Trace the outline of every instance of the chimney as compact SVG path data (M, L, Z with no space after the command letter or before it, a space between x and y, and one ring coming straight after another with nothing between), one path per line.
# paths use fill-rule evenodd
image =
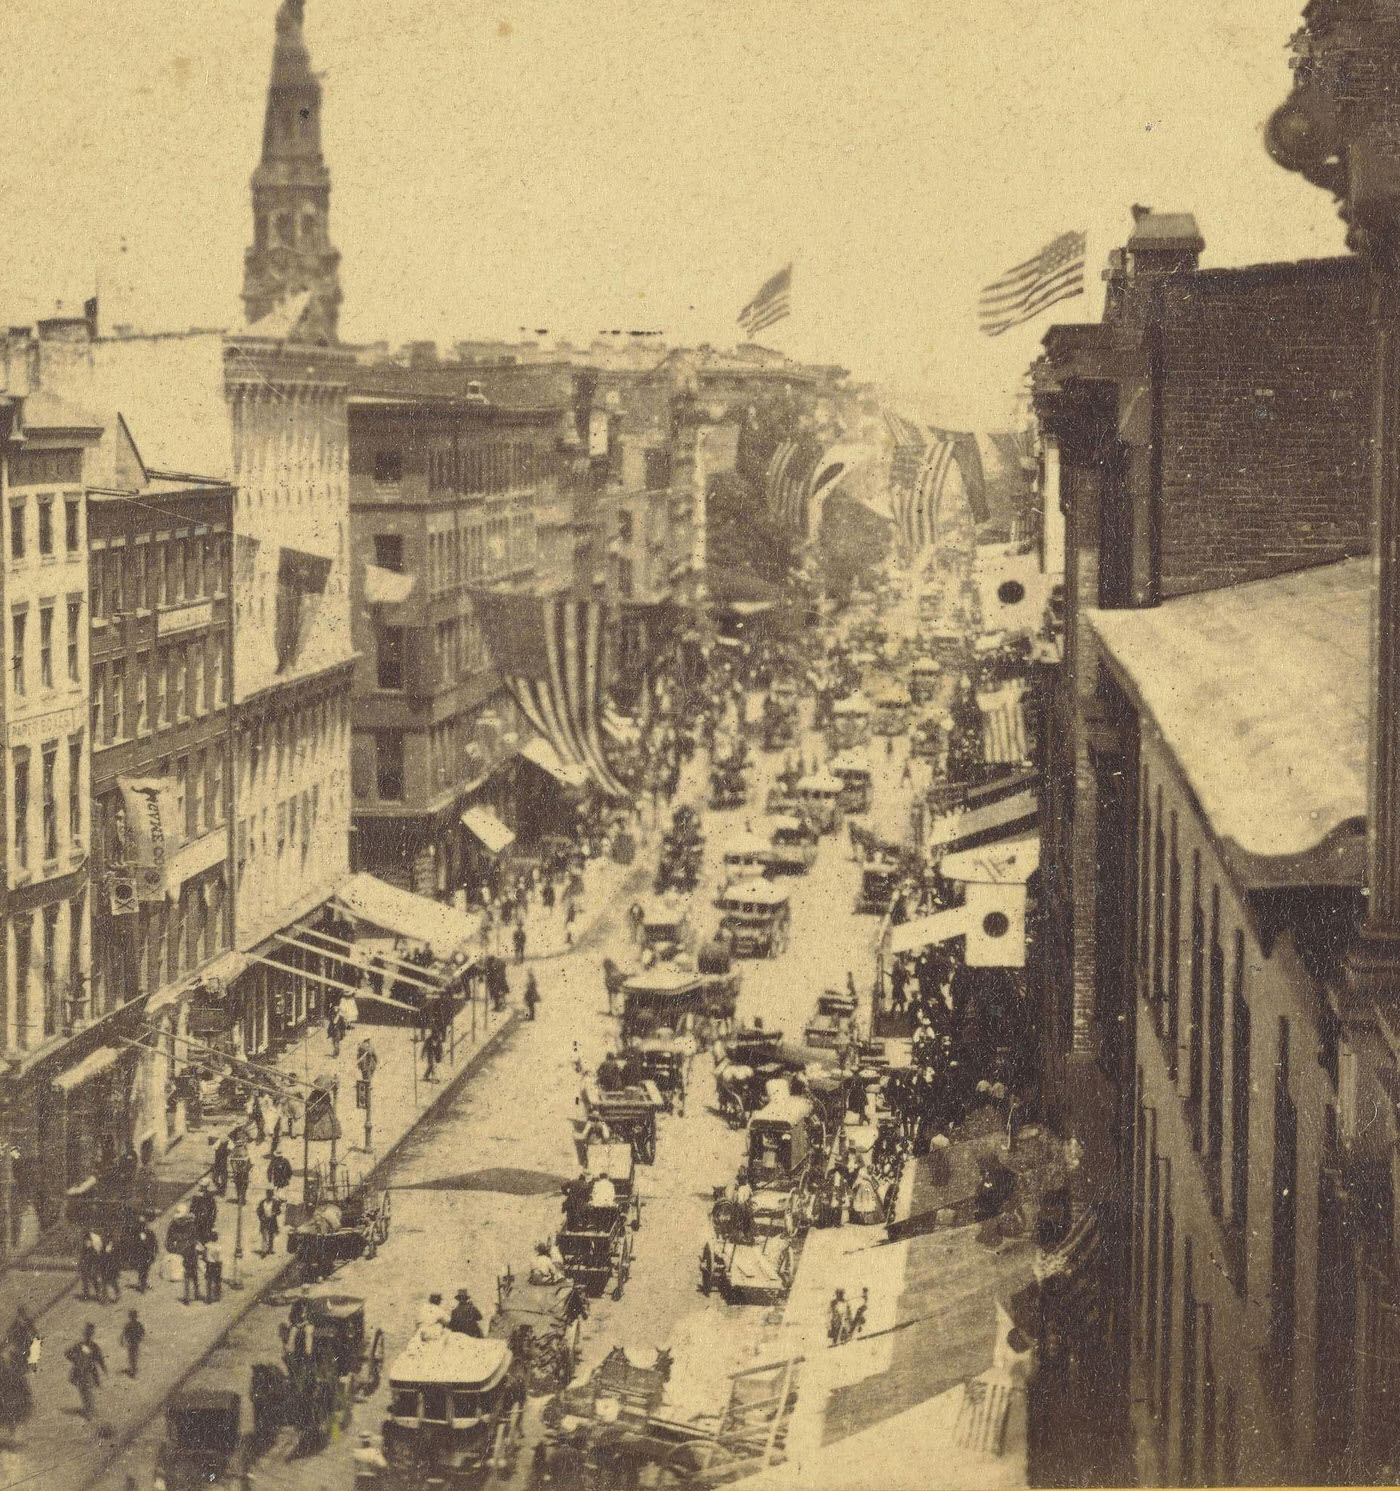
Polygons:
M1132 209L1135 225L1126 245L1129 276L1135 278L1189 272L1199 268L1199 257L1205 245L1194 217L1191 213L1155 213L1149 208L1135 204Z

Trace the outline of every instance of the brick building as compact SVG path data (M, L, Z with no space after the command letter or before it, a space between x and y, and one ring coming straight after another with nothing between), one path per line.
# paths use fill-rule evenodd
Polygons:
M529 732L492 666L472 607L471 588L499 582L526 586L550 581L539 574L539 518L559 503L560 408L499 407L464 379L462 394L423 392L413 369L361 367L349 402L352 610L355 651L352 763L357 866L429 897L479 890L514 831L517 753Z
M1325 1222L1324 1137L1336 1120L1336 1073L1312 1058L1328 1049L1325 995L1337 919L1355 915L1362 862L1349 809L1365 747L1344 681L1327 695L1327 730L1317 729L1320 680L1365 667L1362 555L1369 545L1367 283L1351 259L1200 271L1201 236L1190 216L1140 213L1125 248L1113 256L1103 323L1052 328L1037 373L1037 409L1049 476L1044 507L1064 512L1065 659L1047 705L1039 978L1046 1108L1085 1142L1085 1173L1106 1211L1110 1292L1102 1373L1088 1383L1107 1465L1135 1414L1151 1477L1178 1483L1328 1473L1336 1442L1330 1334L1284 1349L1285 1322L1312 1333L1322 1320L1320 1260L1332 1266L1337 1242ZM1268 848L1269 818L1286 810L1301 820L1287 845ZM1340 731L1330 792L1315 751ZM1290 625L1315 643L1313 665L1289 641ZM1274 729L1278 761L1263 749Z

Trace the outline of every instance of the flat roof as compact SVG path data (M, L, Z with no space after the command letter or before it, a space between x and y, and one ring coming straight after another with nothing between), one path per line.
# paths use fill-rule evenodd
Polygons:
M1364 861L1364 821L1367 805L1369 630L1373 580L1371 559L1358 558L1215 591L1171 599L1152 609L1085 612L1129 689L1152 717L1201 805L1202 812L1240 879L1248 886L1359 883Z

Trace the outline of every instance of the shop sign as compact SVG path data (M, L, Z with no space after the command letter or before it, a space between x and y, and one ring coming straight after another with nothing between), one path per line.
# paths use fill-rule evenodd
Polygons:
M207 600L161 610L157 619L157 635L162 638L178 633L198 628L206 628L213 624L213 601Z

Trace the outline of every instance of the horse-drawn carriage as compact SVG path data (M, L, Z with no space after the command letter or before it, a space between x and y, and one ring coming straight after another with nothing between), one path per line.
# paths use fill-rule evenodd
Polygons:
M565 1388L571 1381L581 1353L581 1323L588 1315L587 1299L575 1282L534 1272L521 1281L509 1270L497 1278L497 1306L487 1332L488 1339L507 1341L530 1392L550 1392Z
M353 1402L373 1395L381 1381L385 1357L384 1330L367 1331L364 1300L347 1294L304 1295L294 1300L287 1321L278 1329L283 1341L282 1364L259 1363L253 1367L250 1387L255 1439L264 1443L284 1424L299 1429L303 1444L324 1442L336 1422L347 1425Z
M680 1116L684 1114L693 1048L691 1036L645 1036L633 1042L631 1049L636 1053L644 1078L654 1083L664 1102L666 1112Z
M876 851L876 857L862 867L861 884L854 905L854 912L859 915L883 915L889 908L905 872L898 858Z
M388 1234L391 1212L391 1199L388 1189L379 1191L353 1190L343 1181L333 1186L308 1217L288 1231L288 1252L298 1257L304 1279L314 1282L327 1278L339 1263L362 1257L373 1258Z
M815 1048L837 1050L843 1045L851 1045L855 1039L855 1018L858 1002L850 995L827 989L818 997L816 1009L804 1030L804 1044Z
M244 1446L241 1433L241 1395L234 1389L178 1389L166 1402L165 1437L157 1453L154 1480L155 1491L205 1491L214 1486L242 1484Z
M665 1104L654 1084L646 1083L606 1092L592 1081L584 1084L580 1098L583 1111L580 1140L583 1147L603 1136L629 1145L636 1160L644 1164L653 1163L656 1151L656 1114Z
M612 1280L614 1299L621 1299L631 1266L633 1225L638 1205L635 1192L626 1200L609 1176L589 1173L566 1186L563 1224L555 1238L567 1274L589 1297L600 1297Z
M717 1236L703 1244L700 1261L700 1290L706 1296L717 1289L729 1304L755 1298L762 1301L786 1299L795 1274L795 1263L791 1239L775 1234L754 1241L725 1240Z
M621 1032L625 1043L668 1033L673 1036L686 1032L705 1043L727 1029L734 1016L739 991L739 975L729 972L697 972L673 967L650 969L626 979L622 985L623 1005Z
M720 913L717 940L725 944L735 957L778 957L787 949L790 923L790 905L788 893L765 879L752 879L729 886L716 897L715 904Z
M416 1337L389 1368L391 1399L382 1427L377 1462L357 1464L356 1487L464 1486L477 1483L492 1470L504 1476L512 1471L522 1442L522 1418L527 1389L524 1373L507 1342L446 1330Z

